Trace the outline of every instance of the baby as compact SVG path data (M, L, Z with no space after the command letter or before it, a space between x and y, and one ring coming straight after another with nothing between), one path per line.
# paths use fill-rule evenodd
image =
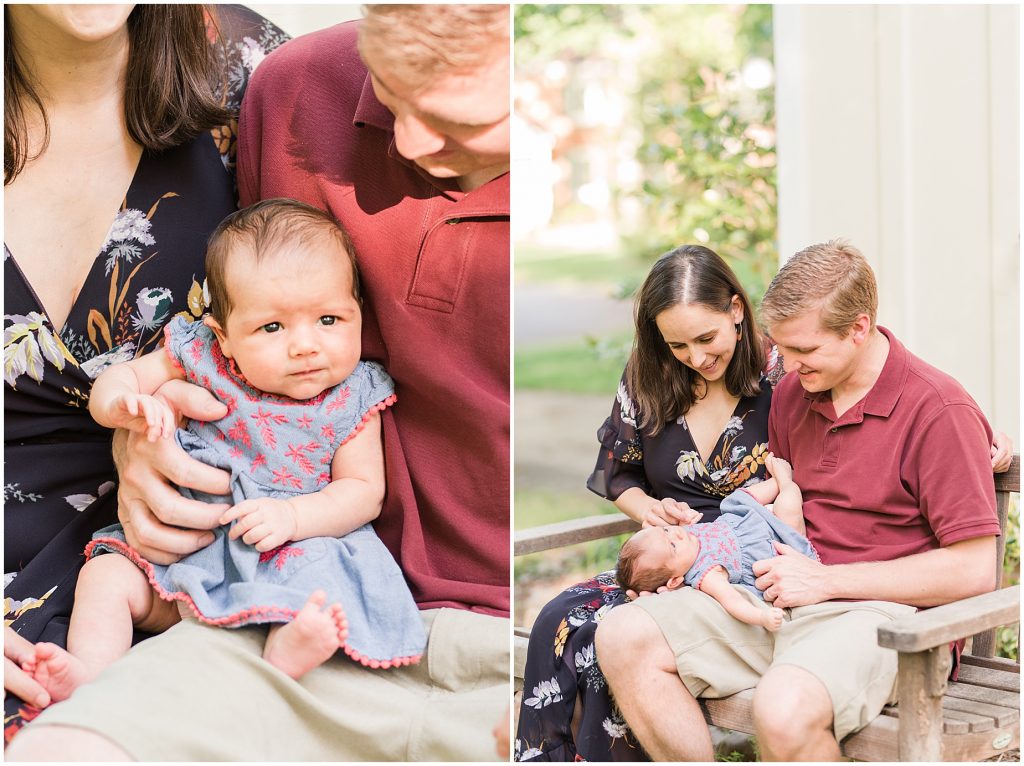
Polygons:
M150 632L161 632L188 615L210 625L232 627L271 622L263 659L297 679L341 649L368 667L389 667L418 661L426 643L418 610L399 568L369 524L381 511L385 488L380 412L396 400L392 380L378 364L361 361L361 301L353 248L344 230L326 213L293 200L267 200L228 216L211 236L206 262L212 315L194 323L176 316L165 329L165 348L104 371L92 388L89 410L99 424L144 432L150 441L173 436L192 457L231 472L231 497L215 497L181 488L182 495L228 505L212 544L168 566L152 564L127 545L120 525L98 531L85 551L88 559L79 577L66 651L53 644L38 643L34 657L23 666L60 702L130 648L134 627ZM186 429L175 431L174 413L160 395L159 387L174 379L202 385L227 407L227 415L212 423L189 421Z
M733 588L731 582L743 585L763 599L763 594L754 584L753 562L777 555L772 542L781 542L818 561L818 555L806 537L800 489L793 481L792 467L786 461L768 454L765 463L773 478L733 492L721 504L722 515L711 523L686 526L651 526L638 531L621 547L617 567L617 579L622 589L654 592L663 586L671 590L688 584L712 596L736 619L774 631L783 625L783 611L777 607L759 608L745 599ZM764 507L774 502L771 511Z

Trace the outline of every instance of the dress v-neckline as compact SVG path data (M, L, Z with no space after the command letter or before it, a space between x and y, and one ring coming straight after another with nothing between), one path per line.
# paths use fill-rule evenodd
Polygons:
M701 454L692 430L686 420L685 414L680 416L681 421L688 438L693 448L693 452L698 456L704 466L710 470L709 465L714 458L718 453L718 449L726 435L728 428L730 422L735 418L743 402L743 397L739 397L734 407L712 446L712 449L707 459Z
M139 177L146 155L144 147L139 156L137 163L115 213L111 218L103 239L91 262L83 280L79 285L74 298L69 306L67 314L59 328L55 324L33 285L20 265L17 258L6 242L4 242L5 260L10 260L15 270L34 302L36 310L45 317L46 322L58 336L62 335L75 314L87 286L94 275L113 227L122 211L127 208L127 200Z

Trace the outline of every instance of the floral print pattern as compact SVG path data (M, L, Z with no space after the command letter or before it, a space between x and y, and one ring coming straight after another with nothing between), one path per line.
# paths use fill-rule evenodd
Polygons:
M233 173L235 120L161 153L144 150L122 205L111 211L111 225L63 327L52 325L17 262L33 256L4 249L5 531L4 621L27 639L64 643L82 551L94 531L116 520L115 474L110 454L111 431L95 424L87 410L91 383L106 367L152 351L159 343L164 325L175 316L198 319L210 303L204 280L205 239L222 218L238 207ZM222 101L229 109L238 110L249 75L267 53L288 38L280 30L242 6L213 6L223 42L213 46L225 72ZM5 701L5 736L8 741L37 711L9 694ZM219 40L212 25L207 25L211 42Z

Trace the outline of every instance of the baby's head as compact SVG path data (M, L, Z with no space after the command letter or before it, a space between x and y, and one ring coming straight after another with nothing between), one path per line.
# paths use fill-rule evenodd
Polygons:
M250 384L261 391L300 400L309 399L345 380L353 372L361 356L361 302L354 250L347 234L329 214L303 203L285 199L271 199L254 204L225 218L210 237L206 265L212 313L204 322L214 331L225 356L232 359Z
M686 531L686 526L667 526L653 526L642 529L625 542L619 552L616 575L620 587L625 590L656 592L659 587L666 586L671 590L683 585L683 577L694 563L700 550L700 543L695 536Z

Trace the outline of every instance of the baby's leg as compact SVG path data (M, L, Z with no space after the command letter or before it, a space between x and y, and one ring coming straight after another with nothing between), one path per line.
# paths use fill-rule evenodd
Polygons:
M345 641L348 634L348 628L341 606L336 603L324 609L326 594L319 590L313 593L305 605L291 622L271 627L264 650L264 659L291 677L297 679L330 658Z
M802 534L807 534L802 509L802 493L793 480L793 471L791 465L783 459L770 454L766 459L765 464L772 476L776 480L779 490L772 509L778 517Z
M108 665L130 649L134 625L151 632L163 631L178 621L178 612L174 605L156 598L144 573L124 556L113 554L104 554L88 561L79 575L69 630L67 651L52 643L37 643L34 660L25 668L48 691L55 702L64 700L80 685L93 679Z

